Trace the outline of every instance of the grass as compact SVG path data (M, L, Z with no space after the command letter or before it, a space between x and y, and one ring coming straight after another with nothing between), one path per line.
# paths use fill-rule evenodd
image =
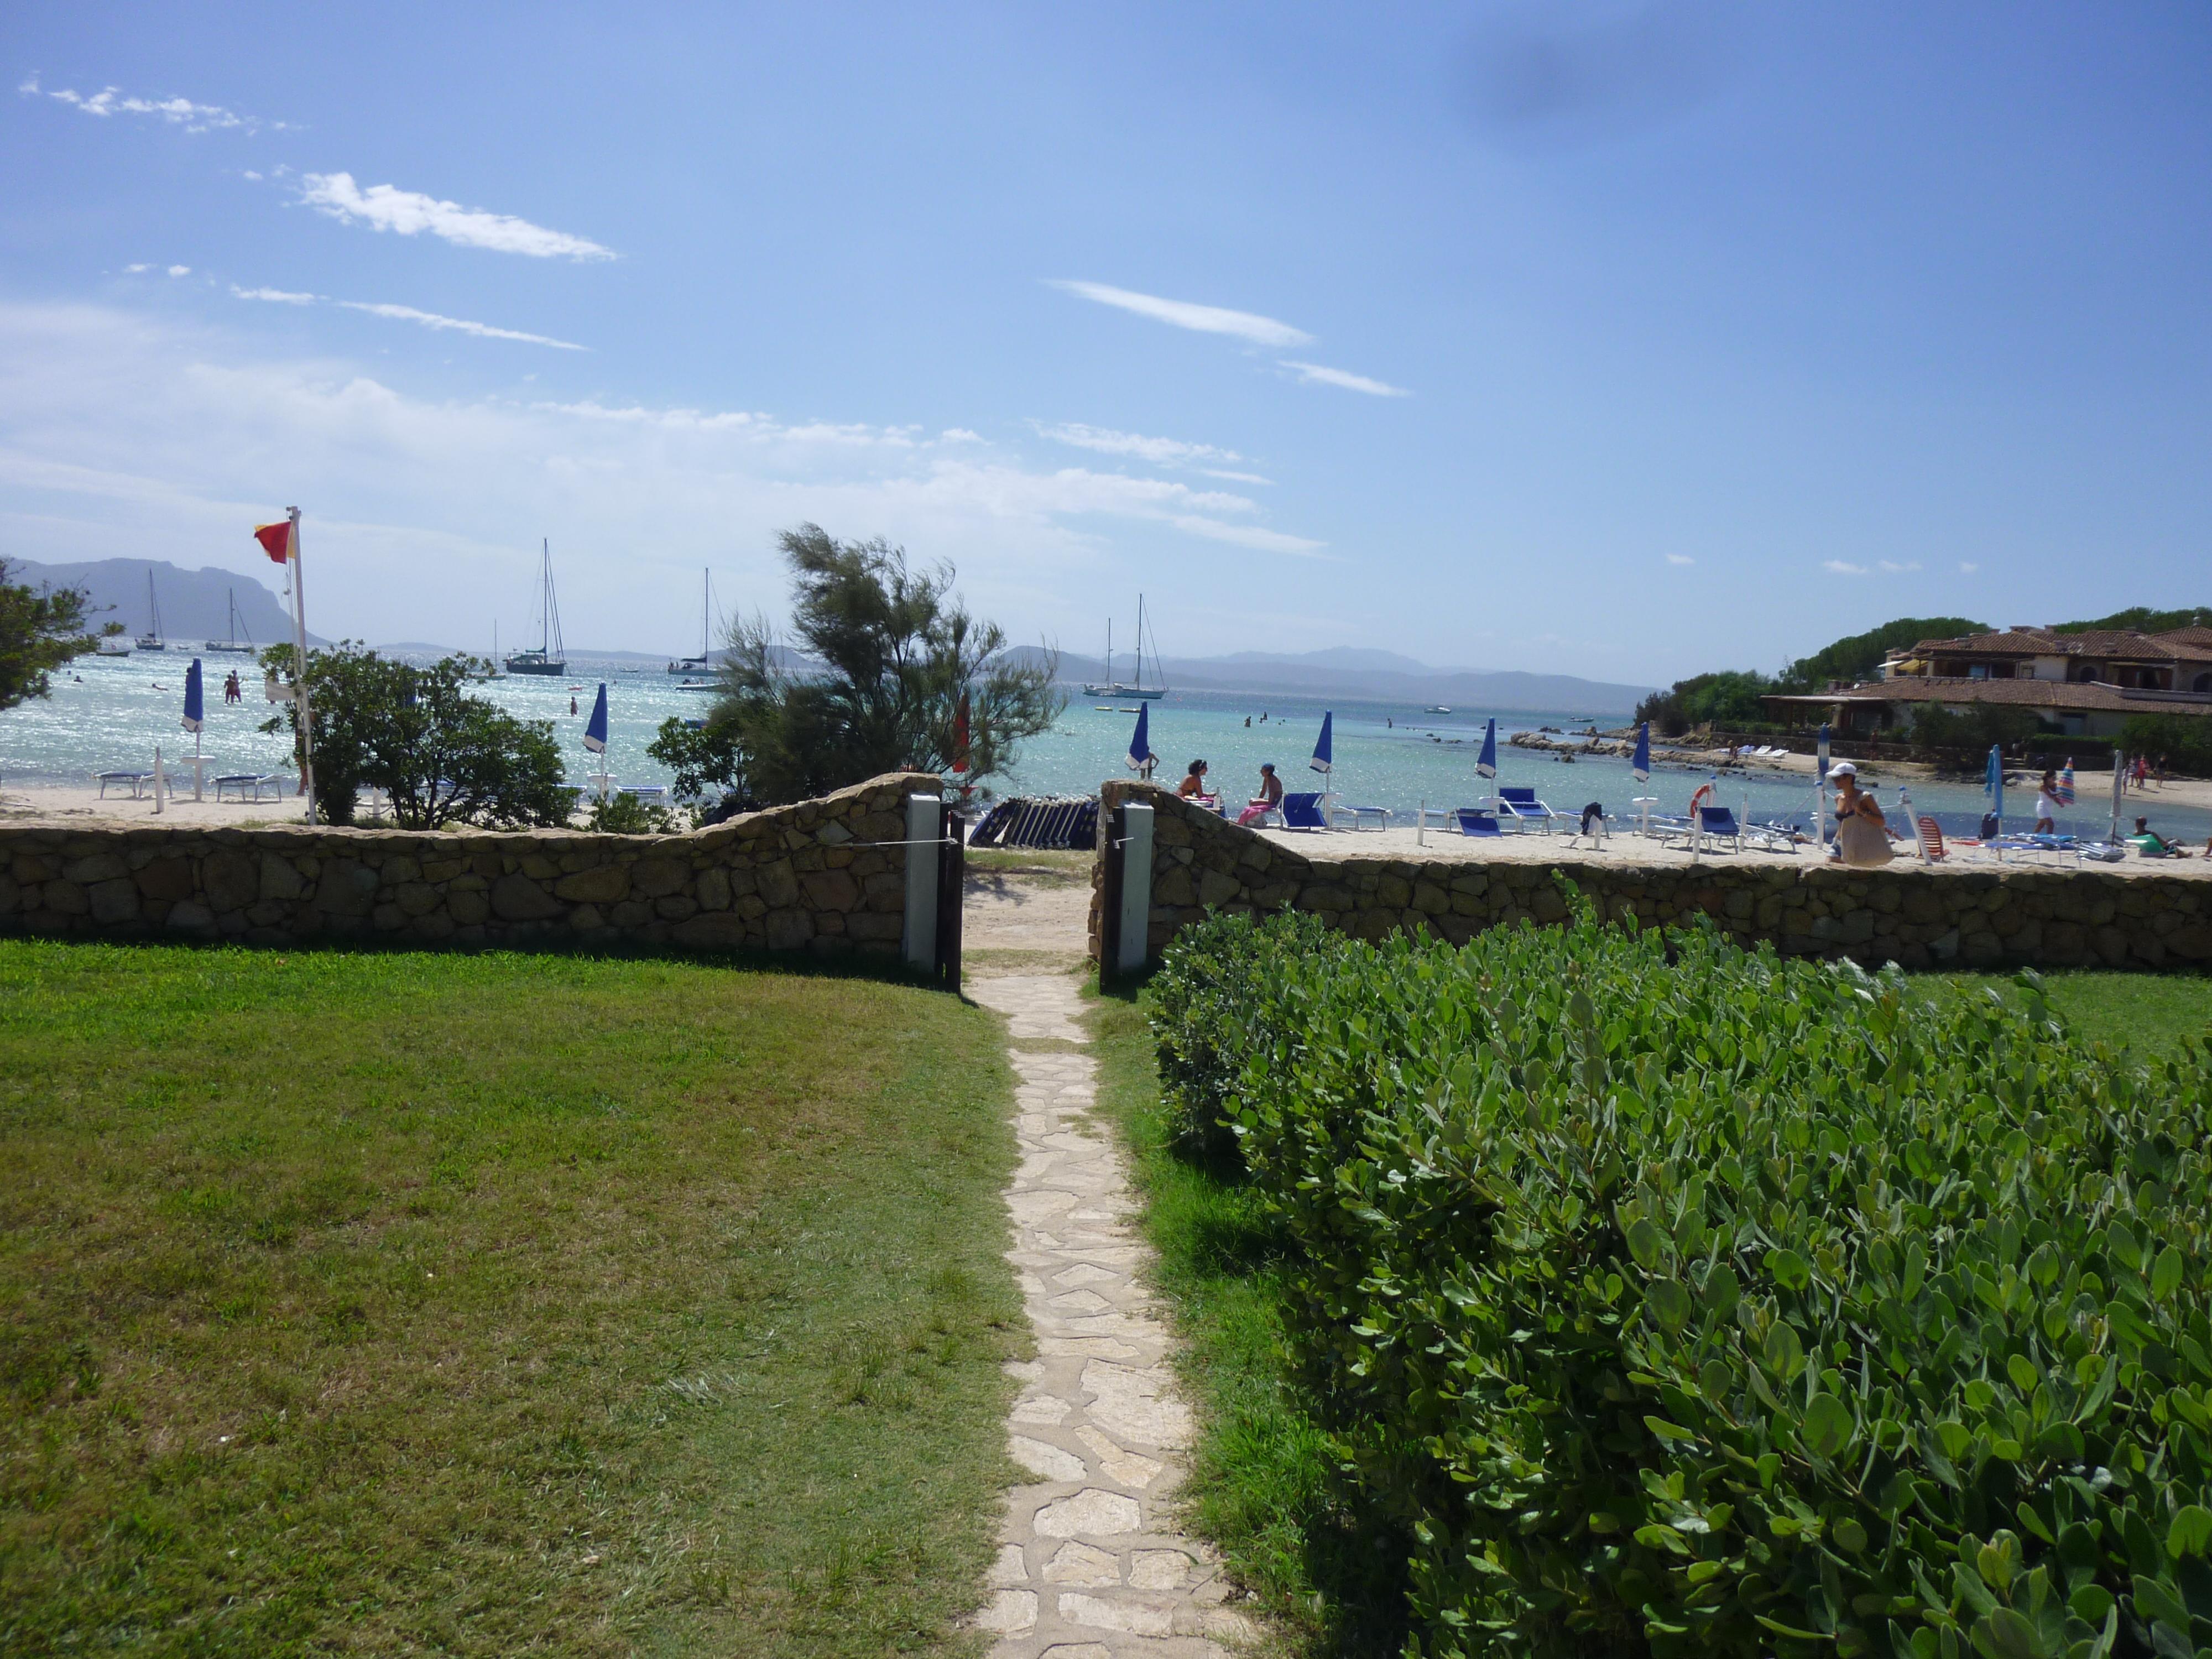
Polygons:
M2140 1059L2155 1061L2175 1053L2184 1036L2204 1036L2212 1027L2212 975L2196 974L2155 975L2081 970L2054 970L2043 975L2051 1006L2080 1036L2131 1050ZM1917 975L1923 981L1939 981L1967 988L1993 988L2007 996L2014 994L2011 975L1962 973Z
M1119 1123L1131 1152L1133 1176L1146 1203L1146 1230L1159 1256L1159 1287L1171 1304L1186 1346L1180 1365L1203 1423L1188 1488L1196 1528L1221 1548L1233 1574L1255 1590L1301 1651L1355 1659L1397 1653L1405 1638L1398 1541L1350 1513L1333 1487L1327 1444L1316 1410L1287 1371L1280 1341L1283 1266L1264 1215L1235 1171L1194 1160L1170 1145L1148 1031L1133 991L1100 995L1092 1004L1102 1106ZM2160 1060L2212 1021L2212 976L2056 972L2045 976L2051 1004L2080 1036ZM1919 982L2013 992L2009 975L1948 974L1917 976Z
M1004 1360L1028 1340L1002 1249L1009 1080L990 1016L937 993L856 979L569 957L250 952L0 941L0 1650L219 1654L873 1654L953 1645L948 1625L977 1599L1003 1484Z

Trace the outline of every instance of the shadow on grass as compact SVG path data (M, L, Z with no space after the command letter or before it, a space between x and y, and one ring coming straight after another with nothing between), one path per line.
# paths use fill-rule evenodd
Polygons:
M1305 1392L1293 1371L1285 1339L1287 1298L1298 1264L1235 1155L1194 1152L1175 1145L1140 1006L1142 981L1121 981L1096 996L1102 1103L1119 1121L1131 1151L1133 1176L1146 1200L1146 1229L1159 1256L1159 1287L1172 1301L1186 1352L1179 1368L1205 1423L1188 1489L1197 1528L1219 1547L1237 1577L1259 1592L1297 1651L1322 1659L1376 1659L1401 1651L1406 1637L1407 1538L1363 1506L1336 1471L1324 1403Z

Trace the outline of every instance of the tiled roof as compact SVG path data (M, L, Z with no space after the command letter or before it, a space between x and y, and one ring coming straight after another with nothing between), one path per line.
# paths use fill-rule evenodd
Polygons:
M1849 702L1872 703L1940 702L1979 702L2090 711L2212 714L2212 703L2164 696L2133 695L2109 684L2025 679L1942 678L1913 676L1862 684L1835 692L1770 696L1763 701L1814 704Z
M2161 644L2184 653L2212 655L2212 627L2190 627L2166 631L2149 636Z
M2060 635L2040 629L2013 629L2002 631L1946 640L1923 641L1915 647L1916 655L1992 656L2056 655L2165 662L2172 660L2178 654L2193 654L2191 648L2172 635L2152 636L2124 629ZM2207 635L2207 643L2212 643L2212 630L2193 629L2175 631Z

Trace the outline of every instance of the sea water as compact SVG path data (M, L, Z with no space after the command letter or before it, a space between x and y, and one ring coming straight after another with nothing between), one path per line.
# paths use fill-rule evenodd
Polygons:
M1498 778L1482 780L1474 770L1488 709L1431 714L1415 705L1238 694L1174 694L1148 705L1149 748L1160 758L1155 779L1172 787L1195 757L1209 763L1208 781L1235 808L1259 789L1261 763L1273 761L1287 792L1331 787L1343 803L1386 807L1408 824L1417 809L1486 805L1498 785L1529 787L1553 809L1576 815L1594 801L1620 823L1642 812L1683 815L1699 785L1713 784L1712 801L1753 821L1813 823L1815 805L1809 760L1789 774L1659 765L1647 781L1635 781L1625 757L1580 756L1571 764L1507 742L1515 732L1619 727L1628 711L1593 708L1499 712ZM186 653L81 659L53 676L52 696L0 713L0 784L86 784L101 769L150 769L155 744L171 758L191 753L193 738L179 728ZM620 784L666 784L670 775L645 753L665 720L702 717L714 696L661 672L574 658L566 678L505 677L474 689L521 718L550 721L574 783L599 769L581 738L599 683L607 684L611 708L607 769ZM1048 732L1022 744L1011 775L985 781L993 794L1091 794L1105 777L1127 777L1136 707L1076 694ZM204 657L206 723L201 739L214 772L289 772L290 738L258 730L275 711L263 696L261 671L248 658ZM1973 834L1989 803L1978 781L1909 781L1912 813L1933 815L1948 835ZM2140 813L2169 837L2201 845L2212 829L2212 811L2164 804L2155 789L2126 797L2123 830ZM2077 774L2077 805L2057 821L2061 831L2101 836L2111 823L2109 770ZM2006 791L2006 827L2025 830L2033 822L2034 789L2030 784ZM1334 711L1334 770L1325 778L1310 766L1323 711ZM1871 763L1864 769L1885 811L1896 821L1899 785ZM224 676L239 670L246 700L226 707L221 697Z

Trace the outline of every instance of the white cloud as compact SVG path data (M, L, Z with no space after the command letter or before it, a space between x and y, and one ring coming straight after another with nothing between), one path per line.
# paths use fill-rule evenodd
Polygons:
M1849 576L1862 576L1870 574L1867 567L1832 559L1823 562L1822 568L1831 574Z
M1918 571L1923 568L1918 562L1899 562L1885 560L1878 562L1877 569L1885 574L1906 574Z
M520 218L473 209L384 184L361 189L349 173L309 173L301 176L301 201L345 223L365 223L376 230L411 236L426 231L453 244L532 257L588 260L616 258L612 251L597 243L531 223Z
M1971 562L1961 562L1958 568L1960 574L1975 574L1980 568L1978 563Z
M586 350L586 347L547 337L449 317L399 304L325 300L310 292L294 292L264 287L249 289L233 284L231 291L240 299L304 307L321 302L388 319L412 322L433 330L459 331L477 337L541 344L569 350Z
M1200 468L1200 471L1205 476L1230 481L1263 485L1272 485L1275 481L1263 475L1243 471L1211 468Z
M191 266L179 264L173 264L167 267L167 275L173 278L186 276L191 274Z
M1694 564L1694 560L1692 556L1675 554L1669 554L1666 556L1666 562L1670 565L1680 567L1688 567Z
M264 175L258 171L248 169L243 171L241 176L250 181L259 182L264 179Z
M143 262L128 264L125 268L126 272L133 274L139 274L146 272L151 269L150 264Z
M940 433L939 441L947 443L981 443L984 441L977 432L962 428L948 428Z
M1284 361L1279 366L1295 372L1302 383L1325 385L1382 397L1404 397L1412 395L1407 390L1350 372L1303 362Z
M1103 453L1131 457L1158 465L1174 466L1204 461L1231 463L1247 459L1235 452L1209 445L1101 428L1077 422L1038 427L1041 435L1061 443Z
M44 95L102 119L120 113L151 117L194 133L226 130L252 133L260 131L296 131L292 124L237 113L223 106L198 103L179 95L155 100L124 94L112 85L88 97L70 89L44 90L34 74L19 85L19 94L30 96Z
M1265 346L1279 348L1309 343L1313 337L1287 324L1262 315L1197 303L1170 300L1091 282L1054 280L1048 284L1079 296L1188 330L1231 336Z
M478 337L541 344L568 350L586 350L584 346L540 335L501 328L480 323L444 316L402 305L341 301L334 302L343 308L390 319L410 321L434 330L460 331Z
M1121 584L1148 560L1173 563L1192 588L1244 580L1249 561L1328 555L1234 488L1082 466L1037 470L993 445L890 426L729 410L419 394L343 359L275 356L247 334L183 326L110 307L0 304L0 541L30 560L80 560L159 543L179 563L254 570L249 528L292 501L306 508L319 574L310 625L330 636L433 640L483 649L495 617L507 630L524 621L539 536L550 532L562 585L574 644L663 650L677 644L704 563L736 607L781 610L787 588L773 532L807 519L852 537L883 533L923 559L954 556L969 601L1021 638L1091 632L1100 583Z

